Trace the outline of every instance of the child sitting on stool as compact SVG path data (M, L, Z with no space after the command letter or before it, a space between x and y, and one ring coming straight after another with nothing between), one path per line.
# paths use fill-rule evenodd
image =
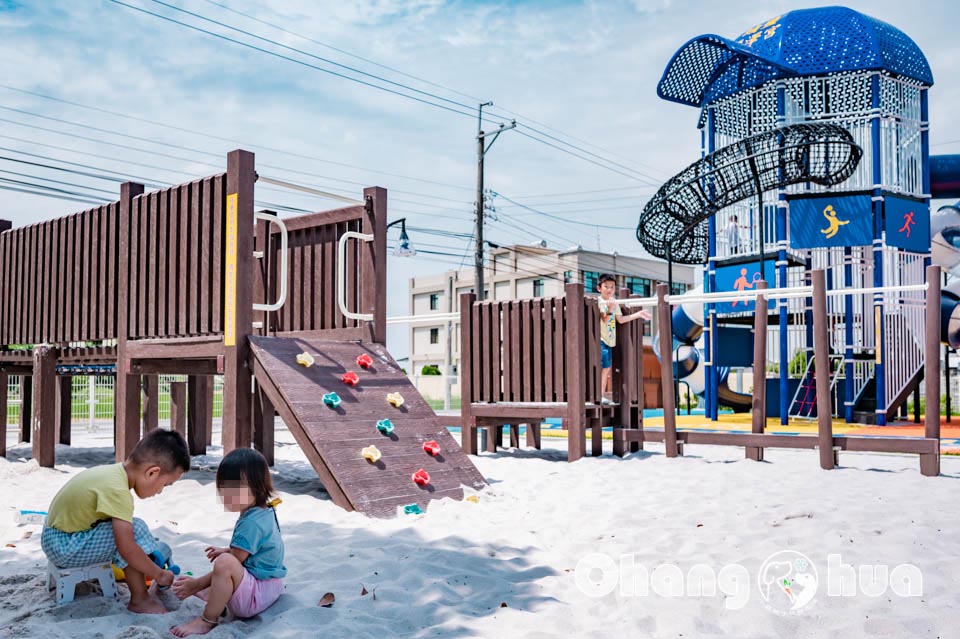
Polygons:
M651 320L651 314L645 310L629 315L623 315L619 307L619 303L614 296L616 284L615 277L611 274L602 274L599 279L598 288L600 294L599 303L601 318L600 330L601 334L602 400L603 405L613 403L606 395L610 390L613 347L616 348L616 325L625 323L640 319Z

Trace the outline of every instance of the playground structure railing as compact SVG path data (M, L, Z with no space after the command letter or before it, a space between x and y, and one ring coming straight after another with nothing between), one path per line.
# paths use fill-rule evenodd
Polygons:
M20 375L20 441L32 443L34 457L42 466L53 466L55 443L69 443L71 376L114 374L115 453L118 460L124 459L146 429L157 427L158 375L186 375L186 403L186 435L193 454L203 453L209 441L213 375L223 375L223 442L225 450L254 444L272 458L272 436L265 431L259 391L252 386L248 336L256 334L361 339L383 343L385 338L386 190L375 187L364 189L362 200L340 209L286 219L286 226L254 213L254 189L257 179L252 152L230 151L226 172L145 194L140 184L123 183L118 201L71 215L15 229L0 220L0 420L0 454L5 454L8 378ZM349 231L373 238L347 247L344 297L351 309L370 318L362 322L346 319L335 304L340 273L335 255L340 238ZM280 277L287 278L286 301L277 311L265 310L283 296Z
M833 434L830 370L828 366L815 366L818 435L778 435L764 432L766 421L766 404L763 384L757 385L752 408L752 433L720 433L677 430L672 393L664 394L664 432L644 431L642 427L632 430L615 430L613 438L632 442L659 441L665 444L668 458L682 454L683 444L743 445L748 458L761 461L764 447L803 448L819 449L821 468L830 469L837 464L839 450L919 454L921 473L928 476L938 476L940 465L940 362L939 355L940 317L940 270L936 265L926 269L926 283L901 286L827 290L823 270L811 270L812 286L775 289L766 289L766 282L760 281L756 289L730 293L711 293L695 295L667 295L667 286L659 285L657 297L630 300L623 305L630 307L656 307L661 323L661 361L668 361L672 354L669 326L672 305L691 302L708 304L738 300L749 300L765 306L766 300L811 297L813 301L814 362L829 362L829 316L827 312L828 296L871 295L880 298L908 293L924 293L924 357L923 364L926 393L925 433L923 437L870 437ZM754 369L764 371L767 333L766 313L756 313L754 328ZM673 388L673 369L669 366L661 366L663 388Z
M493 452L502 442L502 426L511 426L511 445L518 445L519 424L527 424L527 444L540 447L540 422L549 417L562 417L569 433L569 460L574 461L586 454L586 427L592 428L592 453L599 456L601 450L601 427L616 422L619 428L638 428L642 418L643 400L643 338L641 325L635 322L619 325L612 380L613 404L604 405L601 386L600 313L596 298L585 296L583 284L566 284L564 297L477 302L474 294L461 295L461 381L462 443L465 452L477 454L477 429L486 429L488 436L486 449ZM624 454L617 446L615 453Z

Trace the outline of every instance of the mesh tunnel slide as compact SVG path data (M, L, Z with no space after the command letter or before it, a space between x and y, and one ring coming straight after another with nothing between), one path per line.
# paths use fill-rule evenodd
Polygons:
M377 517L394 517L399 507L416 503L424 508L429 501L447 497L463 499L463 486L478 490L487 485L480 474L383 346L375 343L315 339L250 336L251 356L256 380L305 453L335 503L343 507ZM429 472L430 482L425 487L415 484L411 476L421 468ZM372 445L383 453L375 463L364 459L361 450ZM308 368L298 364L295 358L304 351L314 357L314 364ZM323 396L332 391L340 397L341 403L335 409L324 402ZM341 378L349 370L357 373L360 381L356 386L347 385ZM388 418L395 428L391 434L380 433L377 422ZM431 440L439 444L440 452L433 456L423 450L423 443ZM399 408L391 405L385 396L390 393L399 393L405 400ZM365 353L369 355L374 363L366 370L357 365L357 357Z

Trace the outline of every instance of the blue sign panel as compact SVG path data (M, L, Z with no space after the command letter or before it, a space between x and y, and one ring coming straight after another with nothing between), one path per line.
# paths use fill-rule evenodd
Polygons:
M872 201L870 195L834 195L791 199L789 206L790 230L790 247L798 249L871 245L873 238L873 224Z
M930 219L929 206L925 203L888 195L884 200L886 244L916 253L925 253L930 251Z
M717 267L715 272L716 286L716 292L723 292L753 290L756 283L761 279L759 262L746 263ZM755 308L754 300L722 303L714 305L719 314L753 312ZM774 258L765 262L764 274L769 288L776 287L776 268ZM768 307L771 311L775 308L776 300L768 300Z

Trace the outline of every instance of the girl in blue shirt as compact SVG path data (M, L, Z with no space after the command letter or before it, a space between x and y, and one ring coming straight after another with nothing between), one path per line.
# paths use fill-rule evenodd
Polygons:
M224 457L217 470L216 481L217 492L227 512L241 512L228 548L206 547L206 555L213 564L213 571L199 578L180 577L173 583L173 590L180 600L195 595L208 602L202 615L170 630L177 637L208 633L218 624L225 607L239 619L257 615L275 602L283 590L282 578L287 574L284 565L284 548L275 511L269 503L274 491L266 459L254 449L235 449Z

